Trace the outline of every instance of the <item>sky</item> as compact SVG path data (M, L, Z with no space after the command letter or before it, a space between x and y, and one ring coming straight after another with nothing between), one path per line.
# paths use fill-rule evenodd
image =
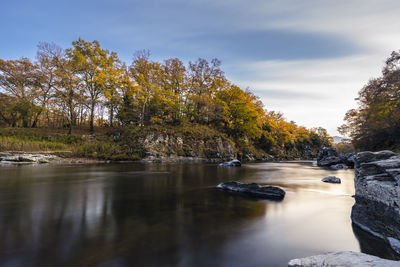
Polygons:
M229 80L243 88L248 88L262 99L266 109L282 112L286 119L307 127L325 127L331 135L337 135L337 127L341 125L346 111L357 106L355 99L359 90L372 78L379 76L385 60L393 50L400 50L400 0L245 0L108 0L71 0L67 1L47 0L2 0L0 4L2 29L0 47L0 59L16 59L24 56L34 59L39 41L53 42L65 48L70 47L72 41L80 37L88 41L98 40L104 48L117 52L122 60L130 64L135 51L149 48L153 60L161 61L168 58L177 57L185 62L194 61L200 57L210 60L216 57L222 61L222 68Z

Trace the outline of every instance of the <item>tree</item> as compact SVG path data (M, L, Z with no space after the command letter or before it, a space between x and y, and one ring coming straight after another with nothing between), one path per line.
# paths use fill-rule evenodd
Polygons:
M371 79L360 91L357 99L359 107L356 109L349 110L346 114L345 119L346 123L337 129L342 133L351 137L354 146L358 149L378 150L381 149L396 148L400 142L400 51L398 52L393 52L390 57L386 60L386 64L382 71L382 76L375 79Z
M37 96L37 72L38 66L34 64L27 58L22 58L18 60L4 60L0 59L0 87L11 96L15 98L14 111L19 114L19 119L22 120L22 126L26 127L30 126L31 118L37 110L35 108L35 100Z
M64 52L62 48L53 43L49 43L41 42L38 46L38 50L36 56L38 68L36 72L36 76L37 80L36 84L37 86L37 96L36 101L39 107L37 112L33 120L32 127L36 127L39 117L45 109L48 102L55 88L55 85L57 81L57 74L60 74L60 72L57 73L58 62L61 60L64 55Z
M63 113L65 114L68 119L68 134L72 134L72 128L76 123L77 112L77 108L80 103L84 102L84 98L82 95L82 90L79 77L75 76L74 68L71 63L65 57L61 57L56 63L57 67L57 80L54 97L58 100L59 104L62 108Z
M183 119L184 113L185 100L187 99L186 80L186 69L184 65L180 60L176 58L165 60L162 66L162 87L165 93L164 94L166 98L169 98L168 112L171 115L173 122L179 122Z
M109 56L106 63L105 73L104 71L105 77L104 95L106 99L105 105L108 109L109 113L109 122L111 127L113 127L115 113L121 101L120 89L124 84L124 75L126 75L125 68L119 59L116 53L112 52Z
M160 79L161 65L156 62L152 62L149 60L150 52L142 50L144 51L138 51L135 55L132 64L129 69L131 74L138 86L138 89L136 93L136 99L137 99L140 111L140 126L143 127L150 121L151 117L149 110L150 101L160 89Z
M212 119L214 114L212 107L213 103L212 100L217 91L222 88L226 81L223 71L220 68L222 62L217 59L211 60L211 65L207 60L199 58L196 62L189 62L188 80L189 94L190 92L189 98L193 105L193 109L190 114L195 122L204 123L209 123Z
M69 59L73 67L74 72L79 76L87 98L87 104L90 111L90 132L94 132L94 122L95 108L99 103L106 86L107 80L107 73L109 58L109 51L101 49L99 41L87 42L80 38L78 40L73 42L73 48L65 50Z

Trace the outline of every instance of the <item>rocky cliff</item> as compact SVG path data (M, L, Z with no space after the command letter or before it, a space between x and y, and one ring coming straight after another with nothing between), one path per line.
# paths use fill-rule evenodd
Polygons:
M396 252L400 255L400 160L400 156L390 151L383 151L379 152L362 152L357 154L355 158L355 175L356 203L353 207L351 216L353 223L364 230L385 241Z
M146 157L142 160L153 162L171 162L190 161L213 162L217 162L229 160L236 158L236 151L233 143L229 140L225 138L217 136L213 138L196 138L196 136L184 137L177 136L173 134L161 133L150 133L139 140L146 152Z

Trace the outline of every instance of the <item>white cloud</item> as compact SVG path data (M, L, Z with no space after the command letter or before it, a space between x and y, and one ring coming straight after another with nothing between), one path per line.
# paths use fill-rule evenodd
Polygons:
M256 94L260 96L267 109L282 111L287 119L296 121L300 125L311 127L321 126L328 129L331 134L337 134L336 128L342 124L344 115L348 109L356 107L355 97L357 93L370 78L378 76L383 65L381 56L370 55L344 57L346 58L291 61L269 61L248 63L245 68L255 73L263 73L265 78L244 80L239 77L232 77L242 86L249 86Z
M246 7L238 20L243 23L238 27L242 29L280 29L298 32L309 32L334 35L338 38L346 39L361 49L358 53L347 57L310 60L272 61L250 62L242 68L252 73L255 78L247 81L238 75L231 78L243 86L248 86L261 96L266 108L282 111L287 118L307 127L323 126L332 134L337 134L336 128L342 124L344 115L348 109L356 107L356 103L354 99L361 88L370 78L379 76L385 59L389 56L391 51L400 49L400 22L399 18L400 8L400 1L368 1L364 0L346 1L255 1ZM240 1L234 1L237 9ZM315 97L304 97L309 95L315 95ZM281 95L276 93L282 91Z

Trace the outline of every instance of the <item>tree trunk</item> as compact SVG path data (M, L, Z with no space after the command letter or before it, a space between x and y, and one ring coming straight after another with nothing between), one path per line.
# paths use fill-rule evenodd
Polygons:
M114 113L114 107L111 107L110 110L110 127L113 127L113 123Z
M94 103L91 103L90 118L90 132L93 133L94 131L94 110L95 106Z

